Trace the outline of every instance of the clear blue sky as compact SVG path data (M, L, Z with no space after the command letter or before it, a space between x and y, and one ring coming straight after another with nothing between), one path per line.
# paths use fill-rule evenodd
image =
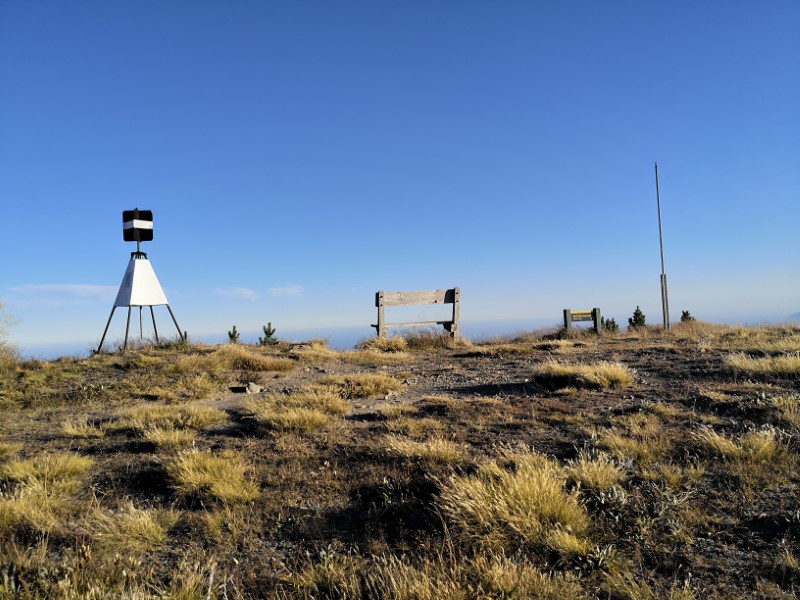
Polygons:
M144 245L182 329L201 339L231 328L254 332L269 320L281 330L359 325L370 335L375 291L461 287L463 320L542 319L558 323L562 309L599 307L622 323L639 304L652 322L660 322L659 253L653 163L659 164L666 261L673 321L686 309L705 321L778 320L800 310L800 5L797 1L619 2L438 1L382 2L0 1L0 193L4 216L0 296L18 322L10 336L22 349L47 343L98 342L134 244L122 242L121 211L135 207L154 210L155 240ZM125 318L118 310L108 336L122 338ZM175 330L156 313L166 334Z

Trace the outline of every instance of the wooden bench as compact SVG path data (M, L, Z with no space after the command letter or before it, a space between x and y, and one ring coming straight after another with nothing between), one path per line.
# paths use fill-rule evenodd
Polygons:
M408 326L418 326L441 325L449 332L454 339L459 339L459 311L460 305L459 301L460 289L456 287L451 289L441 290L386 292L381 290L376 293L375 304L378 310L378 323L370 325L376 328L378 337L386 337L388 328ZM389 306L412 305L423 305L426 304L453 304L452 316L451 320L444 320L396 323L386 323L384 313L384 307Z

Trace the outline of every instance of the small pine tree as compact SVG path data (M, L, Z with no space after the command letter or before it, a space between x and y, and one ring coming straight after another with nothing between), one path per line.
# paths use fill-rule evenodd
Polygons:
M634 312L632 317L628 319L629 327L630 329L634 329L639 328L645 326L646 318L644 314L641 310L639 306L637 306Z
M683 310L681 316L680 321L683 322L691 322L697 320L692 316L688 310Z
M232 330L228 331L229 342L233 344L235 344L239 342L240 333L237 330L236 325L233 325Z
M277 343L277 341L274 337L275 332L276 334L276 329L272 327L271 323L270 321L267 325L262 327L264 333L264 337L259 337L259 345L271 345Z
M601 329L609 333L615 333L619 331L619 327L614 318L609 319L605 319L605 317L601 317Z

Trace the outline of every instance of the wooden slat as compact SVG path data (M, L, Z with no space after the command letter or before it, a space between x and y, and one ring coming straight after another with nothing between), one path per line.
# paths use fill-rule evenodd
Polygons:
M452 321L425 321L421 322L414 322L392 323L388 323L384 326L388 328L392 327L413 326L441 325L448 324Z
M407 291L395 292L383 292L383 305L388 306L410 305L425 304L436 304L453 303L455 296L454 289L446 290Z
M449 325L453 322L448 320L449 321L432 321L414 322L392 323L384 323L383 326L385 328L393 328L407 326L416 326L439 325ZM378 328L378 324L372 324L369 326L373 327Z

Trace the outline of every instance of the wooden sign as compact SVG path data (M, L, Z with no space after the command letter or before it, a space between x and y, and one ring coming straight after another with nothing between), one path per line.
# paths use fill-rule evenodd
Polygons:
M566 330L571 330L573 322L593 321L595 333L600 333L601 313L599 308L594 308L590 310L573 311L569 309L564 309L564 325Z

